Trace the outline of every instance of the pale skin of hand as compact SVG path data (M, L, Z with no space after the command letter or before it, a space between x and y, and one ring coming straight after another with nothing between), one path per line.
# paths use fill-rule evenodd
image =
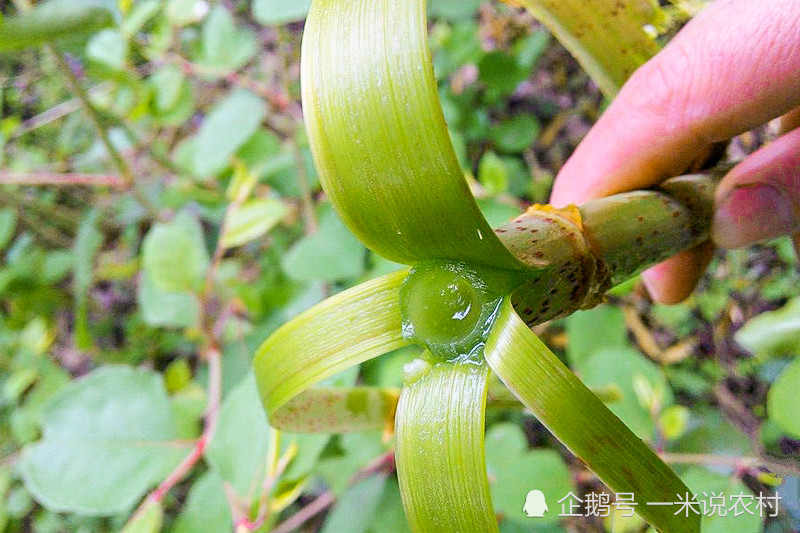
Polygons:
M714 245L731 249L782 235L794 235L796 248L800 241L800 28L800 2L796 0L717 0L692 19L659 54L635 72L559 172L552 191L551 204L562 206L633 189L649 187L685 171L708 147L781 116L782 135L744 159L723 178L716 192L712 240L673 257L645 271L641 277L654 300L663 303L677 303L688 297L712 256Z

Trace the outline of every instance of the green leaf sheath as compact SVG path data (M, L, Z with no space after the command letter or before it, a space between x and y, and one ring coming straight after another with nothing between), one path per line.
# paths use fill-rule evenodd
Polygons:
M524 6L555 35L577 60L599 87L606 97L613 98L630 75L642 64L658 52L659 47L655 40L644 31L646 25L654 26L659 23L659 8L650 2L638 0L512 0L509 2Z
M92 517L127 512L147 490L160 482L179 464L188 451L189 442L178 440L170 404L161 375L150 371L108 365L68 384L48 404L41 418L43 439L25 448L20 461L20 471L26 486L39 503L54 511L75 512Z
M402 335L399 290L407 270L403 270L364 283L331 297L282 326L265 341L256 353L254 365L260 395L273 426L294 431L340 431L382 428L393 412L397 395L396 391L361 388L345 390L313 389L298 396L316 383L349 367L408 344Z
M473 199L456 158L442 114L428 48L425 4L424 0L317 0L313 4L306 23L302 51L302 97L308 136L323 187L346 224L370 248L388 259L408 264L425 259L451 259L509 269L522 268L492 232Z
M495 326L486 343L485 352L487 363L506 385L535 415L546 427L616 493L634 493L637 512L660 530L672 532L698 532L700 524L699 514L691 517L675 516L669 506L648 506L646 502L676 501L690 491L656 454L625 426L528 328L515 312L509 299L505 299Z
M62 37L74 35L78 33L90 33L113 24L113 14L107 9L91 4L72 5L67 2L51 3L52 5L45 4L23 14L5 19L0 21L0 52L40 45Z
M489 371L487 365L459 362L444 362L436 364L424 375L403 390L397 412L396 421L398 478L406 514L413 531L422 532L448 531L459 532L497 531L497 524L491 502L484 458L484 421Z
M633 191L591 201L576 208L556 209L546 206L535 206L506 225L494 230L515 256L533 269L526 281L513 290L512 301L521 318L530 326L597 304L608 289L631 277L644 269L708 238L712 216L713 192L720 172L682 176L665 181L658 191Z

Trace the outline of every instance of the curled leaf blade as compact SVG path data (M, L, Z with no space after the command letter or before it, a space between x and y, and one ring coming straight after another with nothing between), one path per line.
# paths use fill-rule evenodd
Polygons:
M669 467L616 417L528 328L515 312L508 297L503 303L493 330L486 342L485 353L489 365L510 390L515 393L545 426L616 493L633 493L639 514L660 530L674 532L698 532L700 528L700 515L676 516L670 506L646 505L647 502L673 502L691 492Z
M578 61L608 98L613 98L630 75L642 64L659 51L659 45L645 30L647 26L654 28L661 23L664 15L654 3L641 0L620 0L612 2L605 0L506 0L512 4L524 6L553 33Z
M313 4L306 25L302 53L302 95L307 132L321 182L345 223L368 247L391 260L408 264L424 259L454 259L512 269L522 267L501 244L481 214L460 169L441 110L428 47L425 1L400 2L385 0L318 0Z
M403 270L371 280L331 297L283 325L262 344L255 356L254 367L260 395L272 423L278 427L284 422L290 426L314 425L309 417L321 417L321 409L328 399L334 407L343 405L353 407L341 414L334 408L323 411L335 418L326 430L344 429L342 420L361 420L360 414L367 416L373 427L380 424L383 418L371 417L372 410L362 411L360 400L351 396L338 397L322 391L307 391L312 397L292 399L303 393L313 385L349 367L408 344L402 335L399 299L399 288L407 272ZM294 420L290 421L280 410L285 407L293 409ZM379 411L394 410L389 399ZM306 406L302 413L298 410L300 406ZM363 422L359 429L365 429Z
M484 458L484 430L489 371L488 366L461 362L444 362L433 365L426 374L405 388L401 396L396 419L398 478L406 514L413 531L497 531L497 524L492 506Z

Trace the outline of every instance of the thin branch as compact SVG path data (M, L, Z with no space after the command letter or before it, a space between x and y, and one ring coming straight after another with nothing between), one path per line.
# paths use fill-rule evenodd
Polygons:
M245 520L239 522L239 525L244 527L245 531L255 531L261 528L270 516L269 497L270 493L290 463L294 456L292 453L287 452L278 459L265 477L261 489L261 494L258 507L259 511L257 516L253 521ZM277 439L274 442L276 451L279 447Z
M63 56L54 46L49 44L44 46L54 58L57 68L63 77L70 90L80 101L92 126L113 162L119 173L121 179L130 190L136 199L146 210L153 219L160 219L160 211L136 186L133 173L127 162L113 144L108 133L101 122L100 113L94 107L87 92L82 86Z
M301 201L303 216L305 223L305 233L308 235L316 233L318 226L314 211L313 200L309 186L307 174L305 170L305 163L295 137L291 140L294 160L297 173L297 179L301 192Z
M103 145L120 173L122 179L127 186L133 186L133 175L127 163L119 152L113 145L107 132L101 123L99 114L92 104L88 94L82 86L63 56L53 45L45 45L55 59L57 68L65 80L70 90L79 100L86 112L86 115Z
M75 97L58 104L34 116L23 121L17 129L12 132L9 139L14 140L38 128L56 121L81 109L82 104L79 98ZM110 83L105 82L91 88L86 92L91 96L105 91L110 87Z
M195 441L194 447L184 459L150 495L144 499L129 521L135 520L151 502L160 502L166 494L190 472L203 456L205 450L213 438L217 426L221 400L221 382L222 378L221 349L217 342L214 320L209 319L214 315L212 310L211 299L214 278L224 251L221 238L224 233L225 223L231 212L239 206L233 201L227 208L214 253L206 273L203 289L200 295L200 329L203 337L204 347L201 353L208 365L209 384L208 389L208 400L204 420L203 434Z
M762 455L756 457L748 456L681 453L673 453L661 452L658 456L667 463L674 464L710 465L719 466L729 466L738 470L743 469L749 469L762 467L776 474L784 476L788 475L795 476L800 476L800 465L791 461L784 461L780 459Z
M331 490L324 492L272 530L272 533L290 533L318 514L323 511L335 502L335 496ZM394 456L394 449L388 452L378 457L356 473L350 480L349 485L352 485L373 474L380 472L390 473L395 469Z
M280 79L287 103L284 109L293 120L291 128L291 144L298 182L301 192L301 201L303 217L305 222L305 234L311 234L316 233L318 224L315 215L312 195L303 157L297 141L297 132L302 126L302 112L297 103L288 98L290 91L290 81L287 76L290 60L287 53L286 34L279 27L278 32L278 50L282 68Z
M225 71L193 63L176 54L167 54L167 60L177 65L185 74L199 77L212 76L222 78L232 85L244 88L249 90L266 100L272 107L280 111L284 111L289 105L290 101L286 95L273 89L266 84L234 71Z
M329 490L321 494L315 499L279 525L273 529L272 533L289 533L300 527L306 522L332 505L335 501L335 497L332 491Z
M29 195L21 193L14 187L3 187L0 196L0 205L16 207L23 207L27 210L35 213L40 216L40 224L43 219L47 219L60 228L69 232L74 235L81 220L83 214L78 210L72 208L60 203L54 203L40 199L37 195Z
M34 172L26 173L14 172L6 171L0 171L0 185L17 185L36 186L40 185L71 186L83 185L92 186L105 186L122 189L127 188L127 184L119 175L109 174L67 173Z
M10 137L12 140L20 137L40 127L53 122L78 110L82 107L80 100L76 98L72 98L40 113L22 122L19 128L14 131Z

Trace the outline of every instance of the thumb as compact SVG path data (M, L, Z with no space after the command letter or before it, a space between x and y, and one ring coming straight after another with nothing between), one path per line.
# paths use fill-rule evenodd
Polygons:
M716 192L712 238L717 245L724 248L740 247L770 238L797 233L800 229L800 129L795 129L756 151L733 169L723 179Z

